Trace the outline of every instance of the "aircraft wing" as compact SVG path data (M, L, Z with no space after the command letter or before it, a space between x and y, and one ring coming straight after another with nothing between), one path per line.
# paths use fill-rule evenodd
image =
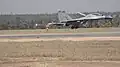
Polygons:
M84 17L76 19L64 20L60 22L77 22L89 20L94 20L107 19L112 19L112 17L110 16L97 16L93 17Z

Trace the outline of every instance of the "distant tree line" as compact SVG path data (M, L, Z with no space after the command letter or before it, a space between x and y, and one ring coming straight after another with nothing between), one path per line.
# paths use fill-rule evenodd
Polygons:
M46 24L52 22L52 21L56 22L60 22L59 21L57 17L57 13L52 13L54 14L31 14L17 15L0 15L0 30L15 29L34 29L39 28L40 29L44 29ZM105 21L101 23L100 27L120 27L120 12L98 12L105 15L111 15L113 18L112 23L109 21ZM79 15L75 13L76 14L68 14L73 18L78 18L83 17ZM91 12L83 12L86 14L93 13ZM97 27L95 25L92 27Z

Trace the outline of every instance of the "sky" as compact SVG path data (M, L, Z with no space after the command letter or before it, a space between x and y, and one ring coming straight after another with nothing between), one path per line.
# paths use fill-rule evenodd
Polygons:
M32 13L32 14L36 13L55 13L59 10L64 10L68 12L89 12L102 11L109 12L120 11L120 0L0 0L0 13L12 13L10 12L15 13L29 13L27 14Z

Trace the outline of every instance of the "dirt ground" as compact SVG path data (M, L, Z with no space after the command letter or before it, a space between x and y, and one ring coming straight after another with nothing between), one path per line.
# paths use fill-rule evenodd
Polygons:
M120 65L120 37L89 37L85 37L83 38L64 38L46 39L47 38L39 39L41 38L33 39L0 39L0 67L119 67Z
M25 42L38 41L53 41L57 40L64 41L105 41L112 40L113 41L120 40L120 37L69 37L65 38L61 37L63 38L7 38L9 39L4 38L0 39L0 42Z
M17 63L5 64L1 64L0 67L119 67L120 65L120 63L110 62L50 62L46 63L42 62L25 62L27 63L23 62L25 63Z

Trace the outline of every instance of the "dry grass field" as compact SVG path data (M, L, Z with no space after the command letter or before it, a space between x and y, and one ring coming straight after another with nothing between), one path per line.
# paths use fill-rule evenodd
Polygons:
M117 62L119 62L120 60L120 42L119 40L113 41L112 40L106 41L67 41L56 40L52 41L39 41L21 42L10 42L12 41L4 42L0 42L0 67L104 67L102 66L109 67L119 67L120 65L120 63L116 63ZM115 63L107 62L101 62L103 61L111 61L115 62ZM98 61L96 62L86 62L88 61Z
M118 28L82 28L78 29L75 29L77 30L71 29L49 29L48 31L45 29L34 29L20 30L2 30L0 31L0 35L11 34L35 34L48 33L78 33L91 32L103 32L116 31L120 31L120 29Z

